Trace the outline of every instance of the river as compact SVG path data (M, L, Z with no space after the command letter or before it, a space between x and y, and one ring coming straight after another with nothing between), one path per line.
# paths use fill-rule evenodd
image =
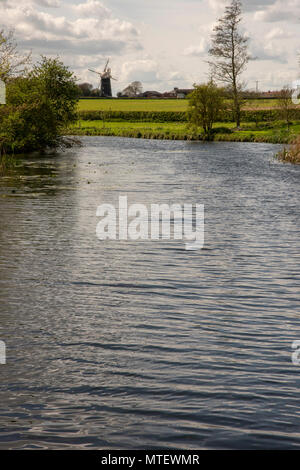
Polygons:
M300 260L300 167L276 162L274 155L280 147L268 144L180 142L88 137L82 139L84 145L56 155L31 155L13 174L0 178L0 339L6 343L6 364L0 365L0 449L300 449L300 366L292 363L292 343L300 338L299 274ZM130 203L197 203L205 205L205 244L203 250L187 251L179 240L138 241L100 241L96 236L96 207L103 203L117 204L120 195L126 195Z

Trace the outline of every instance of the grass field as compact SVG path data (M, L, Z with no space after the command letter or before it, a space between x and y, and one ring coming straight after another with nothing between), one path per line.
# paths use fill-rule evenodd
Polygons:
M106 129L111 129L117 131L126 129L127 130L131 129L145 131L152 131L156 132L158 131L167 132L165 131L180 133L186 133L186 123L174 122L161 123L149 122L127 122L121 121L105 122L105 124L101 121L80 121L78 125L74 126L73 129L99 129L97 130Z
M80 111L135 111L148 111L152 112L159 111L167 111L174 112L187 110L188 100L172 99L165 100L155 99L140 100L130 99L131 100L123 99L81 99L78 106ZM253 109L274 108L278 107L278 100L250 100L245 105L245 109Z
M109 135L135 137L139 133L139 137L154 138L169 138L173 136L176 139L188 139L191 133L187 129L186 123L174 122L161 123L149 122L120 122L84 121L79 121L79 123L71 128L68 132L74 135ZM219 138L223 140L263 141L277 143L284 143L289 141L290 135L300 134L300 123L294 124L291 128L291 132L287 134L286 126L282 123L278 123L274 128L256 128L255 123L243 123L240 131L235 131L235 124L231 123L217 123L213 126L216 128L220 127L224 128L231 129L232 133L227 134L221 132Z

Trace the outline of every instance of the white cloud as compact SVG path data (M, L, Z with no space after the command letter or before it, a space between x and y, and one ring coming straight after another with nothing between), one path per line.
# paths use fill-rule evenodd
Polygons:
M58 15L47 12L37 10L33 5L34 1L25 0L22 4L16 6L12 0L6 0L6 2L0 5L0 13L1 17L5 17L6 23L6 27L13 27L17 37L21 39L23 47L31 47L42 52L51 52L56 53L72 51L76 55L84 52L90 48L95 54L98 49L100 54L118 53L118 48L120 53L126 48L139 49L141 46L138 40L138 32L130 22L121 20L114 17L108 9L104 9L105 14L89 17L70 19L65 15ZM85 3L78 5L79 9L84 9L86 5L88 12L91 6L96 4L99 14L101 3L94 0L89 0ZM54 0L46 0L47 2Z
M83 3L73 6L74 11L79 15L80 15L91 18L110 18L112 15L111 11L107 8L100 2L97 0L88 0L84 3Z
M207 52L209 44L209 41L205 38L201 38L200 42L196 45L192 45L188 47L184 50L184 55L187 56L196 56L194 57L202 56Z
M293 35L290 31L284 30L285 29L279 27L275 27L268 32L265 37L268 40L279 40L286 39L292 37L293 37Z
M276 60L279 62L283 63L287 63L288 54L285 45L276 41L273 40L268 42L264 45L264 51L263 49L266 58L272 60Z
M226 0L209 0L209 5L215 12L219 12L223 11L226 6L228 5L228 1Z
M251 11L255 11L259 9L262 9L274 3L274 0L242 0L242 11L245 12ZM209 4L212 9L216 12L219 13L219 12L223 12L226 6L230 5L230 0L209 0Z
M20 5L17 4L11 0L0 0L1 4L0 5L1 8L11 8L13 9L17 7L22 5L24 7L29 6L33 6L35 5L48 8L57 8L61 6L61 0L22 0L22 4L20 1Z
M288 60L288 52L284 43L272 40L262 39L264 40L257 40L252 43L250 50L252 56L259 64L259 61L272 61L275 63L287 64Z
M55 8L59 7L61 3L60 0L35 0L35 2L38 6L39 5L47 7L55 7Z
M136 80L143 82L150 83L154 83L160 81L159 74L158 70L159 70L158 64L154 60L148 59L142 59L140 60L130 61L123 64L121 72L122 74L122 81L126 82L130 82Z
M173 82L174 80L174 82L179 81L185 81L186 79L186 78L181 72L177 71L173 72L171 72L169 76L169 80Z
M280 22L284 21L299 22L300 9L300 5L299 0L275 0L272 4L260 10L255 12L255 20L263 22Z

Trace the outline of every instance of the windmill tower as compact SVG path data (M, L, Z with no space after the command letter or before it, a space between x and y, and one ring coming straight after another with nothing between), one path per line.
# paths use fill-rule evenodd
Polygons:
M88 70L90 71L97 74L100 78L99 89L101 98L102 97L112 97L112 93L111 80L117 80L111 76L111 68L108 68L109 60L108 58L104 69L103 72L98 72L91 69Z

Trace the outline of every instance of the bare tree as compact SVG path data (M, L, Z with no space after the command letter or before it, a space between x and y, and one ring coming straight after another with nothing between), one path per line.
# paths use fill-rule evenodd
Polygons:
M12 30L6 32L3 28L0 32L0 77L3 81L7 81L8 79L13 77L19 75L25 71L26 67L30 62L31 58L31 52L26 55L20 55L17 50L17 45L14 39L14 34Z
M290 129L291 119L292 113L293 107L294 109L292 98L293 89L287 85L283 87L283 88L280 92L278 101L280 110L280 115L282 119L286 122L288 130Z
M133 88L136 94L137 95L142 93L143 91L143 87L141 82L139 81L135 81L131 83L131 85Z
M143 89L141 82L137 81L135 81L130 84L122 91L122 95L125 96L131 97L135 97L142 93Z
M211 39L212 43L209 53L213 60L209 61L213 77L229 86L232 95L234 110L234 115L236 122L238 128L241 122L241 97L243 85L239 78L245 69L250 58L248 51L248 38L243 35L240 31L240 24L242 20L241 0L232 0L231 4L226 7L224 16L219 19Z

